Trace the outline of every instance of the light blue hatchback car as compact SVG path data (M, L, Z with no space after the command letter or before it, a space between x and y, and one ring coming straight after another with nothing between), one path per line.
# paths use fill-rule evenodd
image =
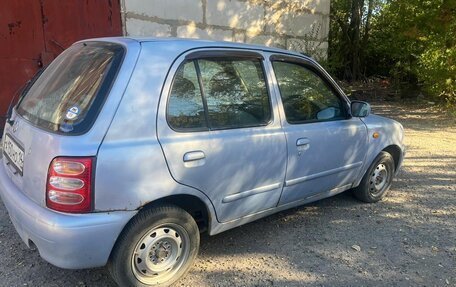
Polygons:
M404 153L403 127L395 121L371 114L368 103L349 100L331 77L312 59L297 53L267 47L221 42L169 39L103 38L77 42L64 52L26 87L17 103L11 110L3 135L3 156L0 166L0 194L18 233L28 246L35 245L43 259L57 266L72 269L108 266L116 282L122 286L167 286L183 276L197 255L202 231L213 235L285 209L311 202L352 189L356 197L365 202L376 202L384 197L401 165Z

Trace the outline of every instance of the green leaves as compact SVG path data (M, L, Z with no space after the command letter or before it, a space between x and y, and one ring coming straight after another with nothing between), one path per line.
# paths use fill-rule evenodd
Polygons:
M364 2L359 29L367 41L361 43L361 49L359 53L359 60L364 76L378 75L392 77L396 83L408 82L409 84L422 86L427 93L429 97L442 100L451 105L456 105L456 0L435 0L431 1L413 0L378 0L370 3ZM344 71L347 66L347 55L353 55L353 45L346 44L352 40L348 32L352 19L351 14L354 0L332 0L330 43L330 47L328 63L333 72L341 78L347 79L347 75ZM368 26L368 4L372 5L373 12Z

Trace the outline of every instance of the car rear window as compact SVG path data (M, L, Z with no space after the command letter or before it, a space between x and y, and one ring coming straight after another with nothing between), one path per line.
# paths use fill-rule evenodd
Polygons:
M79 134L88 130L92 125L107 95L119 68L124 54L124 48L119 44L100 42L88 42L75 44L66 50L52 62L35 82L18 104L16 108L17 112L27 120L38 127L54 132L68 134Z

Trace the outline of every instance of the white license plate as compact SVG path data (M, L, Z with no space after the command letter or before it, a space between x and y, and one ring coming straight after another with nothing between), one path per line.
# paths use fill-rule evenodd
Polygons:
M24 153L23 149L12 137L7 134L5 134L5 138L3 140L3 152L8 162L8 164L12 164L12 165L17 171L21 175L23 175L24 157Z

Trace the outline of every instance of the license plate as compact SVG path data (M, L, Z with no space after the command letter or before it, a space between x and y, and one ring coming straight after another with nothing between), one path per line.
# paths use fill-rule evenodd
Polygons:
M12 137L7 134L5 134L5 138L3 140L3 153L8 161L8 164L11 164L15 169L21 176L23 175L24 157L24 153L23 149Z

